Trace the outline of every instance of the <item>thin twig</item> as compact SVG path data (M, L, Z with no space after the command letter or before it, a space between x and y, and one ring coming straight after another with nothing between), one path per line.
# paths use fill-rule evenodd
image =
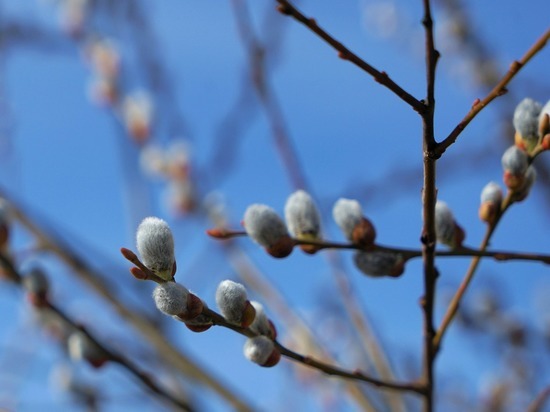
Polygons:
M145 373L141 371L127 359L109 349L96 338L84 327L76 322L68 315L64 311L48 300L43 303L44 308L56 314L66 324L72 328L80 332L95 346L103 353L108 360L118 363L122 366L143 385L152 392L171 403L182 410L190 411L195 410L188 402L180 398L174 396L160 387ZM9 258L4 253L0 252L0 263L2 267L8 274L10 280L19 285L22 284L23 277L17 270Z
M419 394L423 394L425 390L424 386L420 383L414 382L407 383L383 381L357 371L350 371L319 361L307 356L301 355L287 348L277 341L274 341L276 348L280 351L281 355L300 363L319 370L327 374L337 376L343 377L348 379L361 381L382 388L400 391L405 391ZM250 337L259 336L248 328L237 326L228 322L218 313L206 307L202 314L210 318L214 325L225 327L245 336Z
M550 264L550 255L546 254L529 253L497 250L486 250L476 249L465 246L460 246L455 249L449 250L435 250L435 257L473 257L492 258L497 261L506 261L515 260L541 262L545 264ZM319 250L323 250L327 249L332 250L359 250L369 252L378 251L382 251L400 254L406 260L422 257L422 250L396 247L377 244L367 247L351 243L344 243L327 240L305 240L293 238L294 245L305 245L314 246ZM244 231L234 231L227 229L215 229L207 231L211 234L216 233L213 237L220 239L229 239L235 237L244 237L248 234Z
M318 25L315 19L307 17L303 14L287 0L276 0L279 4L278 10L283 14L291 16L295 19L303 24L316 34L337 51L340 58L349 61L372 76L374 80L388 88L416 111L422 114L426 109L425 105L392 80L386 72L378 70L352 52L340 42L329 34Z
M437 156L441 156L452 144L454 144L459 136L466 127L477 115L484 108L492 101L496 98L506 93L506 87L521 69L540 51L545 47L550 38L550 29L547 30L528 50L521 59L513 62L505 76L499 82L482 100L477 100L465 117L463 119L446 138L437 145L435 152Z
M416 382L406 383L383 381L364 374L359 371L350 372L345 370L316 360L310 357L301 355L283 346L279 343L275 342L276 346L280 351L283 356L308 366L319 370L329 375L337 376L349 379L365 382L380 388L384 388L399 391L413 392L419 394L425 394L426 388L421 384Z
M455 316L457 312L463 297L476 272L476 271L481 261L481 256L475 256L472 260L464 278L452 299L449 305L439 328L433 340L433 343L437 351L441 346L441 342L448 328ZM493 223L487 226L487 230L479 248L480 251L485 251L498 224L504 214L512 203L512 197L509 193L503 203L502 210Z

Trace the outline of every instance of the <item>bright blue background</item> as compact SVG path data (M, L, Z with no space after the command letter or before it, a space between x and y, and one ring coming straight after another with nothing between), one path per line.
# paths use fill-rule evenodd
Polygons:
M44 45L36 40L11 41L0 53L1 158L0 182L26 210L65 237L69 243L122 288L135 305L151 309L150 284L141 285L130 278L118 251L121 246L133 247L135 227L145 215L159 215L173 223L178 258L178 279L214 306L214 289L220 280L234 276L217 243L203 234L211 224L199 215L178 219L169 215L163 203L163 183L144 177L137 164L138 149L125 136L113 113L90 102L85 92L91 76L80 46L62 33L55 4L32 0L2 0L0 9L2 29L12 20L44 30ZM357 197L377 228L381 244L417 248L420 229L421 123L418 115L359 69L337 58L333 50L297 23L272 11L281 52L270 78L312 192L321 206L330 238L342 240L330 220L332 203L340 196ZM180 0L159 2L143 1L147 25L141 34L121 16L93 22L96 28L115 39L122 53L127 88L148 88L147 72L139 56L143 39L153 40L151 55L161 66L169 87L154 96L159 120L153 140L161 145L176 137L186 137L192 145L199 194L215 190L223 193L235 229L249 203L267 203L281 212L286 198L293 190L273 147L268 123L261 108L244 115L232 167L220 173L211 159L218 147L221 123L234 105L242 87L248 61L236 28L229 2ZM549 53L547 49L523 69L506 94L481 113L439 163L439 194L452 208L467 233L467 244L476 246L485 230L477 218L480 189L490 180L501 181L500 155L513 136L501 136L506 115L526 95L545 103L550 98ZM397 2L404 34L382 39L371 21L368 28L362 13L374 1L319 2L301 1L300 8L353 50L420 99L425 95L420 2ZM0 394L0 406L15 411L74 407L61 391L51 390L47 378L52 368L65 358L55 342L32 325L30 311L19 291L5 283L0 284L0 365L7 365L13 350L26 360L23 372L0 367L0 379L8 383ZM241 354L243 338L221 329L194 335L178 324L166 322L173 339L257 406L278 411L292 403L301 409L318 409L319 390L297 384L287 361L268 371L250 363ZM351 281L402 377L408 376L406 365L420 366L421 314L417 301L422 292L421 265L414 261L400 280L365 278L349 264ZM297 251L285 260L273 260L245 238L238 241L299 312L343 354L338 359L353 369L345 335L339 340L338 313L327 315L336 289L322 255L303 256ZM504 0L497 3L467 1L471 27L494 57L502 74L549 26L546 1L519 2ZM449 17L435 4L436 42L442 54L438 69L436 129L438 140L444 137L486 90L460 69L470 61L464 49L453 49L442 32ZM539 263L484 263L472 288L494 287L507 295L513 315L538 327L547 313L548 269ZM130 330L54 260L43 262L51 270L54 300L124 352L136 342ZM547 253L548 189L537 183L531 196L507 215L491 243L495 248ZM473 341L453 326L438 363L442 386L458 381L475 397L487 376L496 371L490 347L482 357ZM145 410L158 408L115 365L96 372L80 368L106 392L105 411L140 407ZM440 261L442 299L454 290L467 266L467 260ZM262 23L266 11L275 9L273 1L257 1L250 5L257 33L267 32ZM224 409L217 398L200 391L197 396L210 408ZM14 249L31 245L27 236L18 232ZM326 384L325 393L333 394L337 384ZM212 178L201 180L202 172Z

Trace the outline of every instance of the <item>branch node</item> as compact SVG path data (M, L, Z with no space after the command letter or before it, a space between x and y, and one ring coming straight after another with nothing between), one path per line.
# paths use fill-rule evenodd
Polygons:
M289 5L284 4L280 4L275 8L282 14L287 15L291 15L292 13L290 7L287 6Z
M508 93L508 89L506 87L502 87L497 93L498 98L499 97L504 95Z

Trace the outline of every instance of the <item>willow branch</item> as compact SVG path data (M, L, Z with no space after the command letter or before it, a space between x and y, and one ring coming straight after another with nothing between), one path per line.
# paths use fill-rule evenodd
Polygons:
M66 324L75 330L79 331L94 345L103 353L108 360L117 363L123 367L143 385L152 392L182 410L189 411L195 410L187 401L176 397L160 387L145 373L141 371L130 361L121 355L109 349L90 333L87 329L76 322L61 309L51 302L47 300L44 304L43 308L56 314ZM23 277L17 270L9 258L4 253L0 252L0 263L4 271L8 274L8 278L16 284L21 286Z
M333 37L318 25L315 19L307 17L288 1L284 0L276 0L279 5L278 9L281 13L292 17L303 24L337 51L340 58L349 61L373 77L374 80L386 87L390 90L419 113L423 113L426 109L425 105L405 90L394 81L390 77L386 72L378 70L362 59Z
M284 323L288 331L289 336L296 336L300 337L300 342L309 348L311 352L318 356L328 360L333 361L332 357L320 344L309 327L298 314L291 310L285 299L274 284L262 274L249 258L235 242L225 242L223 245L223 250L228 256L229 261L238 277L249 287L260 296L270 309L277 313L277 317ZM363 411L376 412L369 397L355 385L346 385L346 389Z
M481 256L475 256L472 260L463 280L452 299L443 318L442 322L434 338L434 345L437 350L440 348L442 340L452 321L456 315L463 297L474 276L481 261ZM487 226L486 232L479 248L480 251L485 251L496 228L499 222L512 203L512 196L510 192L503 202L502 211L493 222L493 223Z
M405 391L420 394L424 393L425 389L422 385L416 382L412 382L408 383L383 381L357 371L350 371L319 361L307 356L301 355L287 348L277 341L274 341L275 346L283 356L307 366L321 371L327 374L364 382L379 387L399 391ZM227 322L223 316L208 308L203 310L203 314L210 318L213 324L227 328L247 337L254 337L259 336L248 328L243 328Z
M423 0L424 11L423 24L425 32L426 80L426 110L422 112L423 132L423 185L422 194L423 226L421 239L423 245L422 250L424 281L424 294L421 300L421 305L423 316L423 383L425 387L423 411L432 412L434 407L434 388L435 384L434 367L437 353L433 344L433 338L435 334L434 319L434 311L437 279L438 273L435 263L435 247L436 243L435 222L435 206L437 197L436 184L436 158L434 151L436 146L434 132L435 94L435 74L439 53L435 48L430 0Z
M470 257L491 258L497 261L510 261L512 260L540 262L546 264L550 264L550 254L544 254L531 253L497 250L493 250L477 249L466 246L461 246L451 250L435 250L435 257ZM352 243L345 243L327 240L305 240L293 238L292 240L295 245L305 245L314 246L319 250L356 250L368 252L381 251L399 254L406 260L422 257L422 250L389 246L377 244L367 247L362 246ZM249 235L244 231L234 231L227 229L212 229L207 232L212 236L219 239L230 239L236 237L245 237Z
M382 388L399 391L411 392L419 394L424 394L426 390L422 384L415 382L407 383L383 381L367 375L359 371L355 371L351 372L316 360L310 357L301 355L283 346L276 341L275 344L283 356L310 367L321 371L332 376L337 376L348 379L361 381L377 387Z
M506 93L507 91L506 87L522 68L539 52L545 47L550 38L550 29L548 29L528 50L521 59L514 61L506 74L490 92L481 100L476 100L473 106L463 119L444 140L439 143L436 148L436 154L440 156L453 144L466 127L477 115L483 109L496 98Z
M32 220L27 217L23 210L10 200L6 193L0 189L0 196L8 201L14 218L36 238L40 245L55 255L71 269L73 273L89 287L111 304L118 314L142 334L147 341L154 347L166 364L174 368L190 378L210 388L233 406L237 411L249 411L253 410L241 396L236 394L197 364L195 360L180 351L168 342L159 332L155 324L126 306L101 279L103 276L92 268L59 239L38 227Z

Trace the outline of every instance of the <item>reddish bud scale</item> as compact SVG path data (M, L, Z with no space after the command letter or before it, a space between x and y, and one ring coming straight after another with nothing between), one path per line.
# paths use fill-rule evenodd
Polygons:
M371 221L364 217L363 217L359 223L355 227L352 232L352 239L351 239L353 243L364 248L368 248L373 247L376 236L376 231Z
M462 245L465 239L466 234L462 227L455 222L455 231L454 248L458 248L462 247Z
M120 250L122 255L128 260L133 263L138 260L137 255L132 251L126 248L122 247Z
M266 249L267 253L276 258L283 258L288 256L292 253L294 246L294 242L290 236L282 236L276 243L270 247Z
M212 228L214 229L210 229L206 230L207 235L214 238L221 239L226 239L230 237L230 232L223 228Z
M189 321L195 318L201 314L203 310L204 305L201 299L195 295L190 292L187 297L186 307L188 312L181 314L177 316L184 321Z
M256 315L256 311L254 307L250 302L251 301L247 301L244 309L242 314L241 327L246 328L250 326L254 320Z
M513 191L519 189L523 185L524 181L524 175L518 176L514 175L508 171L505 171L503 175L503 180L505 184L509 189Z
M544 114L541 118L539 124L539 135L542 136L546 135L546 134L550 133L550 116L548 113L544 113Z
M146 280L148 277L146 273L145 273L140 269L136 267L132 267L131 269L130 267L130 273L137 279L142 280Z
M185 323L185 326L190 330L194 332L199 333L206 331L212 327L213 326L212 324L198 325L191 324L187 323Z
M264 364L260 365L263 367L272 367L278 364L280 360L281 356L280 352L276 347L272 352L271 354Z
M299 245L299 247L303 252L308 254L312 254L312 255L318 252L318 251L322 248L316 245L309 245L301 244L303 245Z
M389 276L392 277L397 277L401 276L404 272L405 266L405 261L403 260L401 260L397 263L396 263L389 273Z
M500 205L496 205L494 202L488 201L480 205L479 212L479 218L483 221L487 223L493 223L495 220L498 213L500 209Z

